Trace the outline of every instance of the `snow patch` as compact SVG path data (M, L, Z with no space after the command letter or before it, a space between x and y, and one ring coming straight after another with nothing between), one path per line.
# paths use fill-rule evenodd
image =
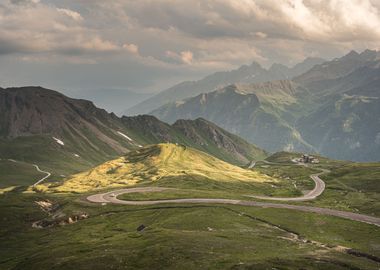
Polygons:
M358 140L357 142L350 144L349 147L351 149L356 149L361 147L361 144Z
M380 132L378 133L377 134L375 138L375 143L379 145L380 145Z
M176 108L181 106L182 105L186 103L183 101L177 101L176 103L175 101L175 106Z
M57 143L63 146L65 145L63 141L55 137L52 137Z
M130 141L133 141L130 137L119 131L117 133L125 138Z
M200 100L200 104L202 105L206 103L207 100L206 95L207 94L202 94L202 96Z

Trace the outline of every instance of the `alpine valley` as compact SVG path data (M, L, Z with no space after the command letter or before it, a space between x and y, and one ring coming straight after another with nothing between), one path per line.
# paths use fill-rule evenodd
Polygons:
M366 51L360 54L352 52L341 58L325 62L320 59L308 59L292 68L276 65L267 70L254 63L234 71L218 73L197 82L181 84L147 100L138 108L151 113L120 117L95 106L92 101L72 98L53 90L35 86L0 88L0 269L290 269L379 269L380 255L380 191L379 136L379 82L379 52ZM172 99L170 103L161 104L168 94Z
M256 63L225 73L217 73L196 82L187 82L173 87L136 106L164 121L171 123L179 119L195 119L201 117L212 122L258 146L271 152L282 151L302 151L318 153L333 158L360 161L380 161L380 55L378 51L366 50L359 54L353 50L343 57L320 63L320 60L308 60L307 63L318 63L301 74L293 73L294 77L287 79L273 80L266 82L256 79L270 71L265 71ZM176 99L155 109L151 104L160 104L164 95L169 95ZM182 87L192 84L191 90ZM212 79L212 83L206 83Z

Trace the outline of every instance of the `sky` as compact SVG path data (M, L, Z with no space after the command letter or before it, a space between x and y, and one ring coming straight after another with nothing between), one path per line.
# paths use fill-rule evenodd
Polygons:
M276 62L292 66L307 57L322 57L326 59L340 56L351 50L380 49L380 0L111 0L0 0L0 87L31 85L39 85L62 91L90 89L127 89L137 92L157 92L181 81L197 79L216 71L229 70L255 61L266 67Z

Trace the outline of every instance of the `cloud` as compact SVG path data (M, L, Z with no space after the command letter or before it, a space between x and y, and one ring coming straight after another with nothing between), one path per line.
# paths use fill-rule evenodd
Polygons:
M73 11L69 9L61 8L57 8L57 11L64 14L68 16L76 21L82 21L83 19L83 18L80 14L80 13Z
M191 64L193 60L193 53L190 51L182 51L180 55L181 60L185 63L187 64Z
M38 4L40 1L41 0L12 0L9 2L13 3L11 4L20 5L34 4Z
M119 47L113 43L109 41L105 40L103 40L99 37L95 37L91 39L84 41L82 47L81 45L82 48L94 51L114 51L119 49Z
M255 36L259 38L266 38L267 36L267 34L259 31L253 34L255 35Z
M289 0L285 1L271 0L228 0L186 1L176 4L169 0L142 0L130 2L126 5L128 9L127 14L143 26L168 30L173 27L185 33L201 38L232 37L248 38L251 33L266 33L272 37L297 39L304 40L305 38L316 41L326 41L330 39L340 41L359 39L380 40L380 16L378 7L369 0L328 0L324 1L316 0Z
M35 0L12 0L8 5L0 6L0 18L2 27L0 29L0 54L19 53L31 53L70 54L81 54L99 52L107 52L121 50L120 46L112 40L108 40L102 37L100 31L95 31L83 25L84 19L79 12L73 10L68 8L60 8L49 5L43 4Z
M137 66L141 67L138 71L149 70L150 74L159 74L164 77L156 79L162 81L174 74L192 78L220 70L230 69L255 61L267 66L274 62L293 64L308 56L336 57L352 49L360 50L365 48L380 49L380 2L376 0L189 0L178 1L168 0L115 0L111 1L91 0L43 0L2 0L0 6L0 58L11 57L34 63L78 64L107 65L106 71L124 70L129 73ZM143 80L141 75L141 84L146 84Z
M137 45L130 43L132 44L125 43L122 47L128 51L133 54L139 54L139 47Z
M217 40L221 44L227 41L231 46L230 50L236 50L244 42L251 45L245 49L258 51L264 39L267 43L285 40L297 40L301 43L310 42L332 44L330 43L380 42L380 20L379 5L374 4L376 0L325 0L289 0L285 1L269 0L191 0L174 3L170 0L116 0L111 3L96 0L91 2L68 0L64 2L66 6L61 6L61 1L52 1L49 5L36 0L12 0L0 8L1 24L0 35L4 41L1 51L6 54L12 51L8 44L15 44L14 49L24 52L35 51L54 51L58 53L96 51L104 52L115 51L139 54L141 48L134 43L124 44L122 38L139 40L143 39L158 42L158 48L154 49L149 45L142 45L152 49L142 51L158 60L165 51L164 47L170 47L170 51L184 52L184 55L176 57L183 63L189 64L194 62L194 56L206 52L211 55L214 48L197 48L199 42ZM160 33L159 39L154 35ZM45 18L38 21L34 18ZM44 42L38 41L44 38Z

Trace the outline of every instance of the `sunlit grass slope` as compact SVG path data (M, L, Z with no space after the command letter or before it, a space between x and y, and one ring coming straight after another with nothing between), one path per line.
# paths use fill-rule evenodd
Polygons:
M109 161L88 171L77 174L60 185L55 187L50 187L50 191L65 192L86 192L94 189L103 188L128 186L132 186L143 181L157 181L163 177L172 177L197 176L212 180L229 182L234 181L259 182L275 182L275 179L263 174L235 166L218 159L205 153L185 146L172 144L159 144L145 147L135 151L131 152L124 156L114 160Z

